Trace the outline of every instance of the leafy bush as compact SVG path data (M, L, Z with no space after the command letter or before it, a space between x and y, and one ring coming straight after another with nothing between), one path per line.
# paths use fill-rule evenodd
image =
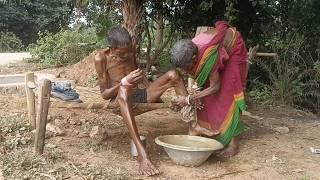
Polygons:
M170 53L167 51L163 51L159 56L157 60L157 63L156 63L159 67L159 71L162 72L166 72L174 67L175 66L171 63L170 59L171 57L170 58Z
M259 61L258 65L264 73L253 83L258 87L263 87L254 89L249 94L254 95L255 93L259 96L260 100L270 97L270 102L284 104L292 105L317 111L320 109L320 75L318 58L313 58L304 47L306 46L304 39L294 38L291 41L284 43L282 48L278 48L279 57L269 61ZM260 78L264 75L266 76L267 80Z
M85 57L95 49L96 49L97 38L94 29L87 29L85 30L74 31L70 30L63 30L55 34L48 33L42 34L40 38L37 42L37 44L33 44L29 46L29 50L34 60L45 65L53 66L57 66L76 63Z
M22 51L24 47L23 46L22 42L14 33L10 32L0 32L0 52L11 52Z

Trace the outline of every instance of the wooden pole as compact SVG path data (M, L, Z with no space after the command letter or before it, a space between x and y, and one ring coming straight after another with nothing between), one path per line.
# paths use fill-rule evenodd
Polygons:
M28 83L30 82L34 83L34 73L30 72L25 75L25 88L27 100L28 115L30 126L31 124L32 129L35 129L36 123L35 103L35 95L33 91L28 87Z
M51 85L51 81L47 79L45 79L42 84L39 92L38 101L38 110L36 122L36 129L34 145L34 153L40 155L38 154L43 154L44 147L45 143L45 137L47 118L48 112L50 99Z

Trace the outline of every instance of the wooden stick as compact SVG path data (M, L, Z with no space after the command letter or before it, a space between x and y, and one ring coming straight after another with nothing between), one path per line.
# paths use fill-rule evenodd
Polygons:
M277 53L266 53L258 52L257 51L256 56L269 57L273 57L277 56Z
M35 103L35 95L33 91L28 87L28 83L34 83L34 73L30 72L25 75L25 89L26 93L27 101L28 114L29 122L31 125L32 129L35 129L36 123Z
M43 82L42 86L41 86L38 98L38 110L36 122L36 129L34 145L34 153L40 155L38 154L43 154L44 147L45 143L45 139L46 125L48 112L50 99L51 85L51 81L47 79L46 78Z

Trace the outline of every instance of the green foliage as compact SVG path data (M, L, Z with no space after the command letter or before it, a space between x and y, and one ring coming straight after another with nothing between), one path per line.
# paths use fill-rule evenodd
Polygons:
M267 86L262 86L260 87L255 87L253 90L249 91L248 96L249 94L250 99L253 99L255 101L265 103L270 103L270 100L272 96L271 92L273 91Z
M35 58L37 62L41 63L45 65L53 66L57 66L76 63L91 53L96 48L97 38L93 29L87 29L85 30L74 31L70 30L63 30L55 34L50 33L42 34L40 39L38 40L36 45L32 44L29 48L29 50L33 58Z
M23 46L22 42L14 33L10 32L0 32L0 52L14 52L23 50Z
M71 13L73 9L73 1L69 0L21 0L19 1L10 1L8 4L4 1L0 1L0 29L7 31L12 32L21 39L24 45L27 45L36 41L38 37L38 31L42 32L46 31L55 33L59 31L61 27L67 27Z
M168 51L164 51L164 52L160 54L160 56L156 59L158 59L157 64L159 67L159 71L162 72L166 72L174 67L174 66L170 61L170 53Z
M96 85L98 81L98 77L97 74L92 74L89 80L89 83L92 84Z
M279 57L269 61L260 61L258 65L262 69L263 73L255 83L256 87L263 87L262 92L260 88L259 95L257 92L257 88L252 90L254 91L250 94L256 93L258 99L262 97L270 98L270 102L284 104L292 105L317 111L320 107L320 74L317 68L318 64L317 58L315 61L305 48L305 39L300 37L294 37L288 42L286 41L282 43L282 48L278 46L278 51ZM267 77L263 77L264 74Z

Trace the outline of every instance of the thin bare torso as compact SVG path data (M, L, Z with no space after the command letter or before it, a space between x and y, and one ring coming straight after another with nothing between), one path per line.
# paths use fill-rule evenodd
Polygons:
M133 55L131 54L124 58L122 58L116 55L111 54L110 49L104 49L97 53L95 57L95 63L96 69L99 79L100 88L101 92L102 92L107 89L111 88L120 84L121 79L127 75L131 72L136 69L134 63L135 60ZM112 98L116 96L116 94L113 94L113 97L108 98Z

